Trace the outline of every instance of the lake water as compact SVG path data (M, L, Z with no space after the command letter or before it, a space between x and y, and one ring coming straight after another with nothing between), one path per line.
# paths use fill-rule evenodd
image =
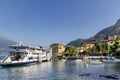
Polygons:
M5 56L0 56L0 60L2 60L4 57Z
M0 80L108 80L108 79L101 77L98 76L100 75L116 75L118 79L119 77L120 79L120 63L107 64L97 65L90 64L88 65L84 64L83 61L79 60L68 61L60 60L55 60L57 61L46 62L39 64L30 65L30 66L14 67L4 68L0 67ZM82 74L84 73L91 74L88 76L80 76L78 75Z

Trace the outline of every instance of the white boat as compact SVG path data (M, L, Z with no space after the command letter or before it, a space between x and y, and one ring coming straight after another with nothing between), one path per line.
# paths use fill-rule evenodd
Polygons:
M20 65L18 66L25 64L33 63L47 61L51 59L51 54L49 53L47 53L47 51L41 47L35 47L27 46L20 44L16 45L9 46L10 49L9 54L10 55L7 55L2 61L1 59L0 65L4 67L7 66L17 66Z
M90 60L90 64L95 65L99 65L103 63L99 61L101 60Z
M120 62L120 59L116 59L115 57L105 57L107 58L102 61L106 63L111 63Z

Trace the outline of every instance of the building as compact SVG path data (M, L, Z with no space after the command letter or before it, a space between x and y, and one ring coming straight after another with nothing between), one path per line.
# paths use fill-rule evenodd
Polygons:
M97 42L98 43L102 46L103 50L103 52L106 52L106 45L108 44L110 46L114 45L116 38L117 40L117 35L111 35L109 36L104 39Z
M104 39L99 41L99 43L103 46L105 46L107 44L111 46L112 46L117 38L117 35L112 35L108 36L108 37Z
M93 42L84 42L83 41L82 46L84 50L92 49L95 45L95 43Z
M117 35L111 35L107 37L107 40L111 41L115 41L117 39Z
M81 53L87 50L90 50L94 48L95 44L95 42L83 42L81 46L79 47L77 47L77 53Z
M65 51L64 45L60 43L57 43L50 45L50 47L52 50L53 55L58 56L62 56L64 53L64 49Z
M83 52L84 51L84 47L77 47L77 54Z

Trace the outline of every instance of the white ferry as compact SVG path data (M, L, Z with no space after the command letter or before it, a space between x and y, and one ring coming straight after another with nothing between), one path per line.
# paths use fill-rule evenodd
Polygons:
M4 59L0 61L0 66L6 67L7 66L19 66L25 64L33 63L37 62L41 62L50 60L52 55L50 54L52 53L49 53L44 49L41 47L33 47L27 46L20 44L16 45L9 46L10 49L9 54L10 55L7 55Z

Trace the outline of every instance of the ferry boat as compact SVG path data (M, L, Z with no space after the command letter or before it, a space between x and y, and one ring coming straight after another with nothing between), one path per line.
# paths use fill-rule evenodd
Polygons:
M20 44L16 44L18 45L13 45L8 47L10 48L9 55L7 55L4 59L0 61L0 66L6 67L7 66L18 66L26 64L34 63L38 62L49 61L50 60L52 55L50 55L52 54L48 52L42 47L35 47L27 46Z

